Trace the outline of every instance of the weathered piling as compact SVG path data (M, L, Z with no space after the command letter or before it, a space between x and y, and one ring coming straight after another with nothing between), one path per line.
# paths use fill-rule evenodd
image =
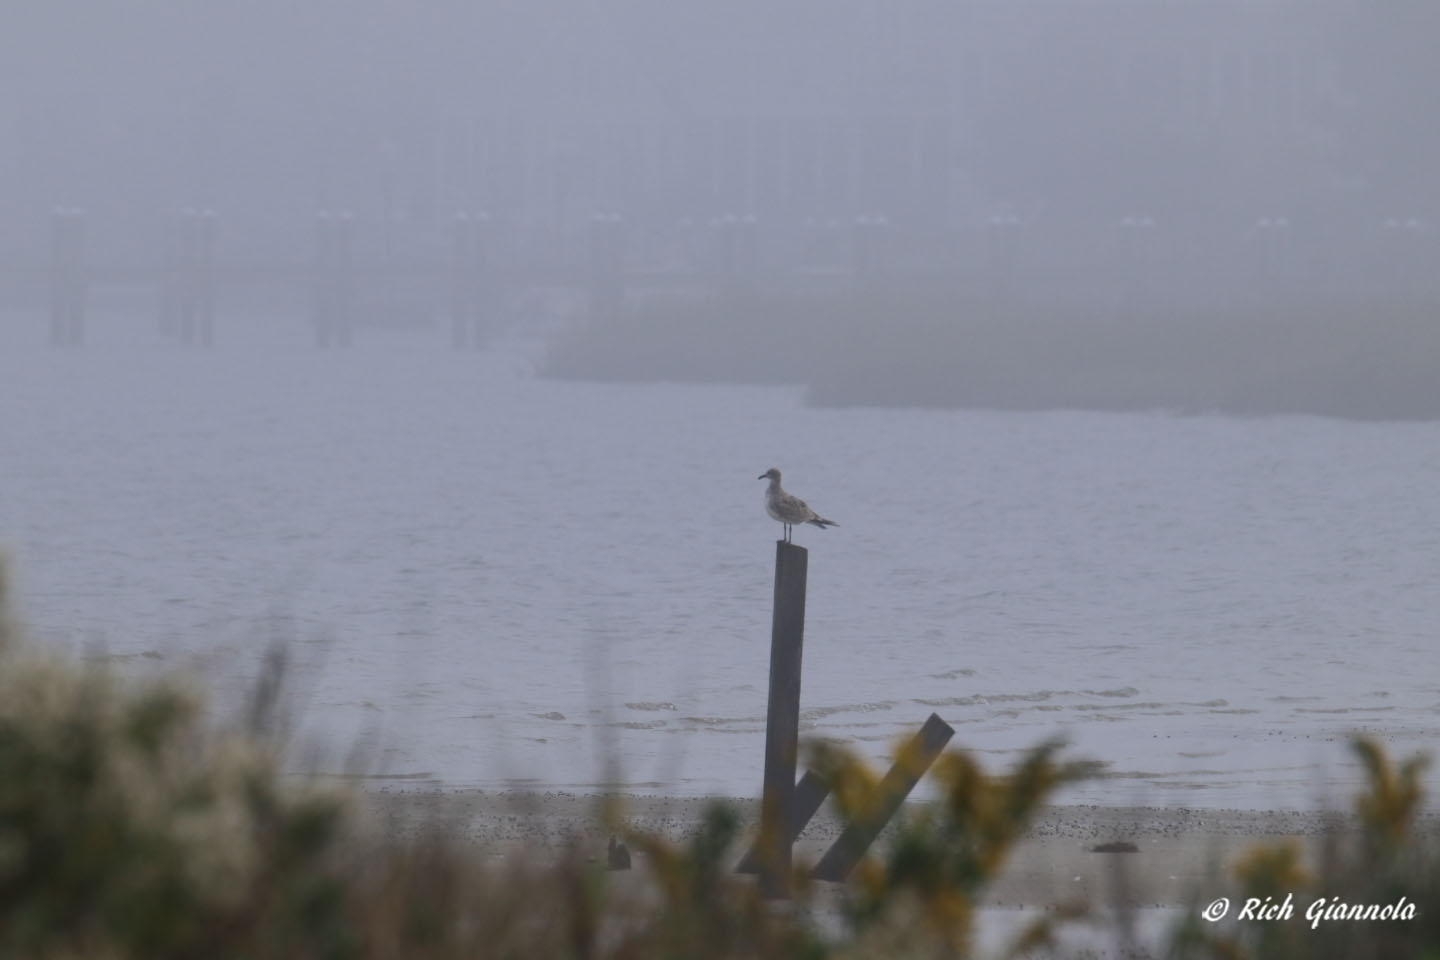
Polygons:
M1255 284L1266 291L1283 285L1290 277L1292 232L1287 216L1262 216L1257 219L1249 235Z
M853 244L853 274L858 284L865 285L873 283L883 272L885 260L885 246L889 223L888 218L881 216L859 216L854 223Z
M790 827L795 798L795 777L798 753L799 708L808 553L803 547L777 540L763 792L760 835L756 851L760 868L760 890L768 898L788 898L790 887L792 837Z
M824 778L812 771L807 771L793 789L787 828L788 844L794 844L828 795L830 789ZM736 867L737 873L760 873L762 852L758 840Z
M214 302L217 219L213 211L185 208L180 215L173 236L169 269L165 275L161 301L160 329L163 334L178 336L182 343L189 345L197 341L204 346L212 345L214 336Z
M179 219L165 235L165 245L160 276L157 287L157 330L163 336L172 337L178 334L183 266L183 229L185 217L191 212L191 208L185 208L181 213Z
M597 214L591 219L589 241L589 318L591 322L601 319L612 319L618 316L624 300L624 226L622 218L617 214Z
M986 224L984 234L985 264L985 275L992 295L1007 296L1013 293L1019 281L1017 263L1022 233L1020 218L1009 214L990 216Z
M737 233L734 228L736 217L732 214L710 218L709 258L711 271L717 276L722 284L732 285L739 269L739 259L737 245Z
M354 275L353 250L353 218L347 210L333 216L322 210L317 214L314 275L315 289L314 319L318 344L321 348L350 346L353 337Z
M473 216L461 210L456 214L452 227L449 266L449 308L452 346L458 349L483 346L488 329L492 287L494 281L492 224L488 213L482 211Z
M813 878L837 883L845 879L918 781L928 769L954 734L954 730L939 716L932 713L915 737L902 747L895 762L878 787L879 803L868 815L853 820L823 856L812 872Z
M56 207L51 214L51 289L49 325L51 343L57 346L80 346L84 341L87 285L84 257L86 220L84 211L77 208Z
M759 219L751 214L741 216L727 214L710 219L711 241L711 269L724 287L733 290L744 290L751 288L759 267L759 253L758 249Z

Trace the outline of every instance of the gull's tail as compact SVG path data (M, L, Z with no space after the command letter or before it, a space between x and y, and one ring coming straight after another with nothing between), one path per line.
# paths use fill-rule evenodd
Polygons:
M817 516L806 521L807 523L818 526L823 529L832 526L838 526L837 522Z

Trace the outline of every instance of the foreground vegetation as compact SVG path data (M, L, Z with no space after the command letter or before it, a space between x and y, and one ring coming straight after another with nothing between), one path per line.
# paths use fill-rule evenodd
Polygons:
M945 753L932 771L940 799L901 824L883 854L864 861L822 925L819 892L798 869L790 910L761 900L751 879L733 874L736 815L716 806L690 842L677 846L637 832L625 835L639 862L632 873L610 873L577 845L541 863L497 860L439 823L412 835L366 829L360 797L278 776L278 746L254 732L267 726L253 714L242 730L226 729L204 714L200 700L177 681L135 682L26 647L4 615L4 585L0 577L0 958L422 958L830 958L971 956L977 904L1030 821L1057 787L1087 772L1052 743L1036 749L1006 776L987 775L965 752ZM1334 897L1353 903L1390 903L1402 895L1420 908L1414 921L1326 923L1317 933L1306 922L1211 926L1190 910L1168 947L1176 957L1437 957L1440 948L1440 856L1414 828L1422 802L1419 758L1394 766L1374 742L1355 742L1371 781L1357 805L1359 834L1332 838L1320 863L1308 871L1294 846L1257 847L1237 868L1246 896ZM843 817L863 816L877 801L878 776L844 750L818 748L810 764L829 777ZM1014 952L1045 949L1065 922L1086 922L1083 905L1063 905L1023 931Z

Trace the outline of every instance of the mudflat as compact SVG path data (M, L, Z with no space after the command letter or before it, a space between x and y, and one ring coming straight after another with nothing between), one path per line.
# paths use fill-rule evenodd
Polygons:
M1325 842L1351 826L1346 815L1322 812L1060 805L1045 808L1016 847L984 899L988 907L1041 908L1079 900L1094 904L1179 907L1240 893L1233 864L1255 845L1289 839L1299 844L1307 860L1320 857ZM501 857L542 856L576 844L602 858L608 838L617 832L643 832L681 843L700 828L706 808L718 802L736 811L744 828L733 855L737 861L758 827L759 803L751 799L641 796L600 796L560 792L513 793L464 790L402 790L384 788L367 791L380 825L401 835L438 822ZM841 821L826 807L816 814L796 844L796 860L815 862L841 833ZM643 854L636 851L635 869L643 869ZM906 812L914 812L922 803L906 803ZM1427 819L1426 830L1437 827L1434 817ZM883 849L889 830L876 843Z

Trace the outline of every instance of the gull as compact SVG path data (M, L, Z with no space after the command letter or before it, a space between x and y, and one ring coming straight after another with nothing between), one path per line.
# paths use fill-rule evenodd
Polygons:
M779 469L772 467L756 479L768 479L770 482L766 491L766 509L770 517L784 525L785 542L791 542L791 529L793 524L810 523L823 529L829 526L838 526L836 522L821 517L802 500L784 491L781 485L781 473Z

